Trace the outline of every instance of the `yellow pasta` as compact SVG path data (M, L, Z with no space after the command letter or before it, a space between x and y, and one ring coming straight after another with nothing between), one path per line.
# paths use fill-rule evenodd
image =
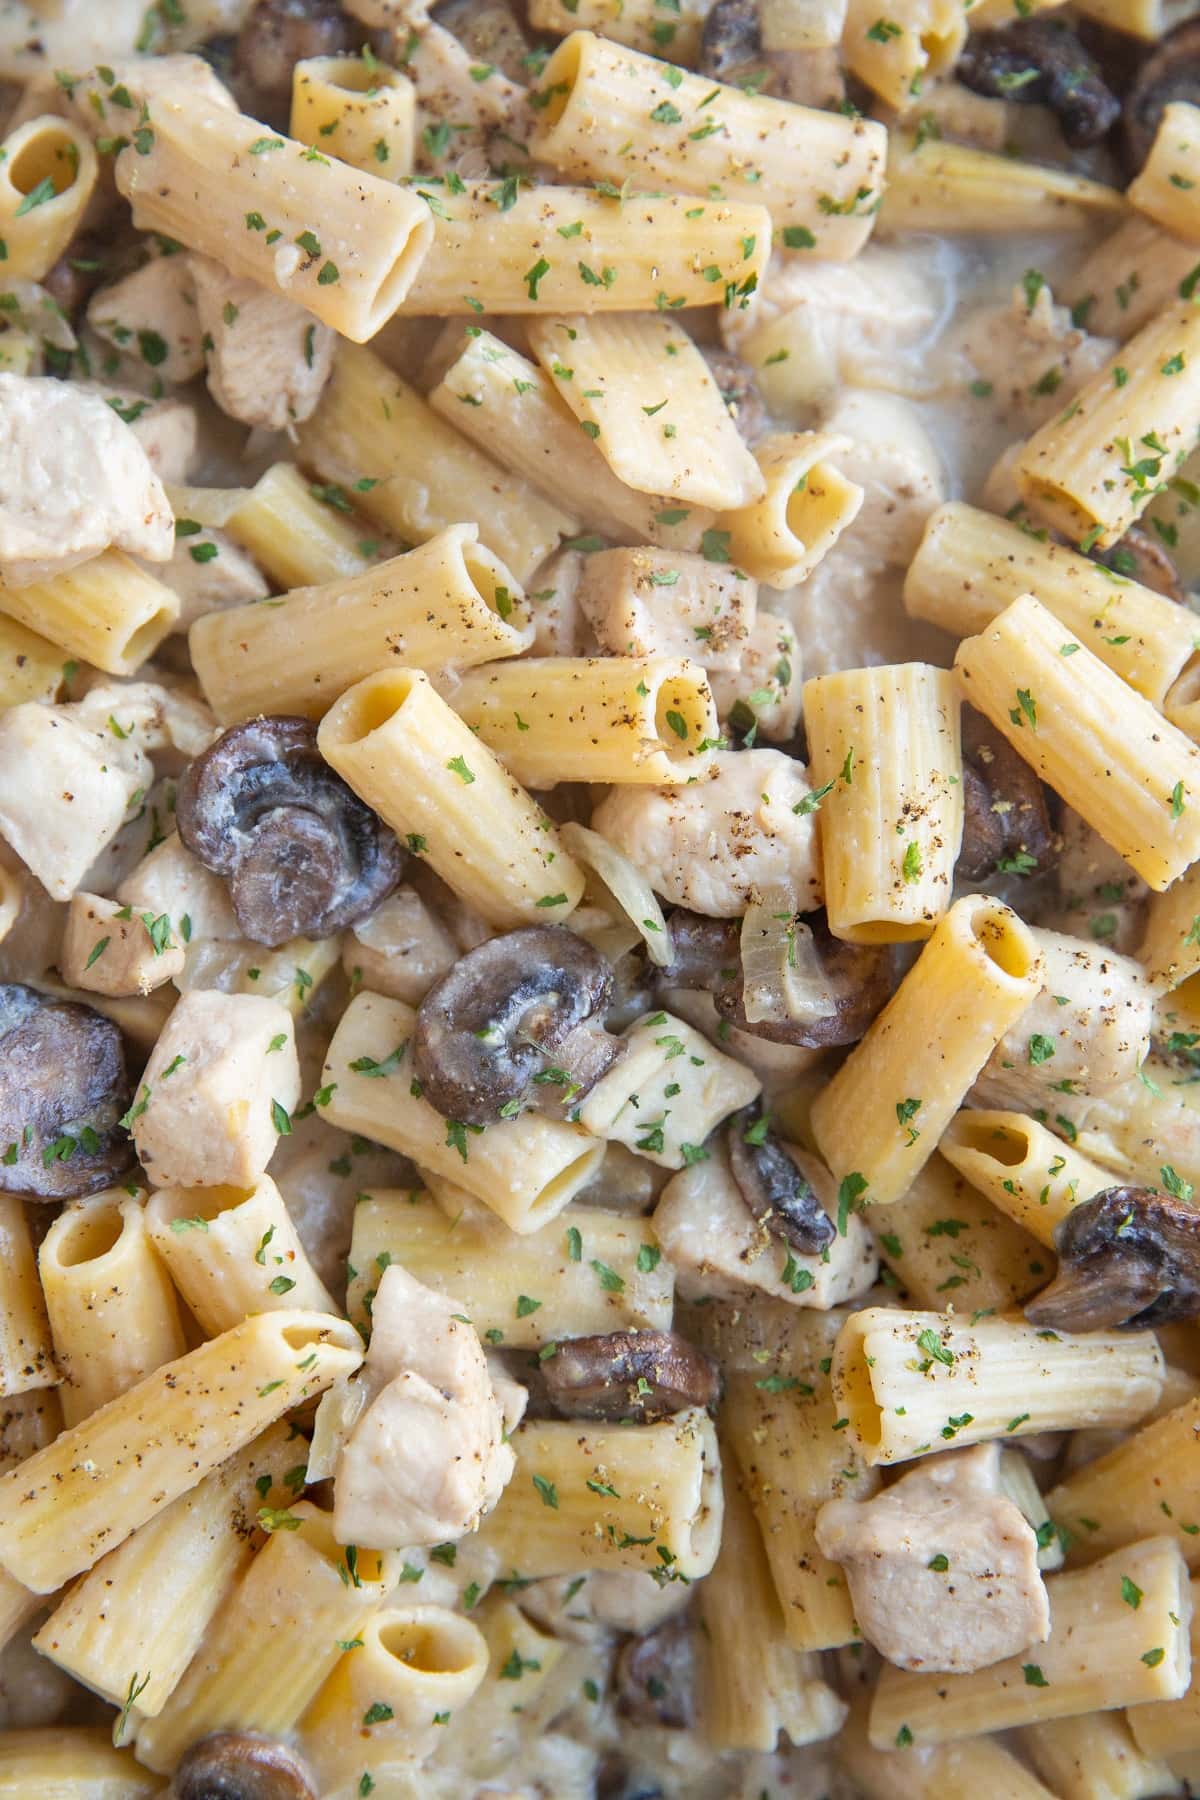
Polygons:
M416 93L408 77L374 57L322 56L298 60L292 69L291 137L383 180L397 183L411 172L415 145Z

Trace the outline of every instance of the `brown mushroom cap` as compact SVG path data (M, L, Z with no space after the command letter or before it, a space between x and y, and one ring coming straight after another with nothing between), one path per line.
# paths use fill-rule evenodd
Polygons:
M1 984L0 989L0 1190L42 1200L62 1200L87 1196L115 1183L135 1166L132 1142L119 1122L132 1100L120 1030L107 1018L85 1005L51 999L22 984Z
M1056 1279L1024 1305L1027 1319L1036 1326L1067 1331L1083 1331L1122 1328L1141 1329L1200 1317L1200 1210L1149 1188L1114 1186L1091 1197L1068 1214L1054 1235L1059 1264Z
M366 36L361 25L347 17L336 0L255 0L238 33L234 57L234 74L238 83L250 89L261 109L286 118L292 90L293 69L296 62L315 57L339 55L356 50Z
M1067 144L1078 149L1101 141L1120 117L1121 103L1105 83L1100 68L1071 26L1058 18L1042 16L1017 21L1000 29L971 35L955 68L955 77L974 92L1018 103L1047 105L1056 115Z
M684 1728L692 1723L695 1715L693 1649L687 1618L675 1617L652 1631L628 1640L617 1655L613 1671L618 1713L639 1724Z
M559 1341L555 1355L540 1364L547 1399L560 1416L610 1420L633 1418L643 1420L661 1418L692 1407L716 1405L720 1390L719 1370L714 1361L683 1338L670 1331L617 1331Z
M578 1101L623 1052L623 1042L604 1031L603 1017L613 991L613 969L596 950L564 926L526 927L489 940L466 954L426 995L419 1008L413 1042L415 1067L426 1099L449 1119L486 1126L527 1100Z
M318 1800L315 1780L299 1757L275 1739L248 1732L227 1731L211 1734L191 1746L184 1754L164 1800Z
M968 881L983 881L997 872L1031 875L1047 868L1058 846L1048 813L1045 790L1033 770L982 715L969 707L963 707L963 763L964 831L955 872Z
M768 1128L765 1118L756 1118L750 1108L731 1119L726 1135L731 1171L748 1209L771 1233L802 1254L818 1254L835 1240L836 1230L811 1186L780 1141Z
M1154 52L1143 65L1124 100L1123 111L1123 135L1131 175L1139 172L1148 157L1166 105L1178 101L1200 105L1200 17L1194 16L1183 21L1159 40Z
M366 916L390 893L400 879L404 857L393 835L318 753L315 726L305 718L271 717L254 719L229 730L188 766L178 787L176 817L181 840L211 871L226 877L239 926L248 939L274 947L296 936L323 937Z

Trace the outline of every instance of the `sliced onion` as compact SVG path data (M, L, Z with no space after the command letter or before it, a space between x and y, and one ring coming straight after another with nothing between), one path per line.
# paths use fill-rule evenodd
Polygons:
M837 1009L810 927L796 916L794 891L781 885L764 889L759 900L748 908L742 922L740 947L744 986L743 1004L747 1022L783 1024L812 1021L833 1015Z
M558 827L560 837L573 856L593 872L645 943L651 961L660 967L667 967L673 959L672 941L664 914L650 885L626 856L596 832L575 822Z
M0 279L0 316L10 324L17 324L57 349L70 352L77 347L77 339L58 302L39 283L19 278Z

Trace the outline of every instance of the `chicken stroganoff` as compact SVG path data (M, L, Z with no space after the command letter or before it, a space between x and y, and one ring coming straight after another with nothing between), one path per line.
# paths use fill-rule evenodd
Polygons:
M0 1796L53 1800L1157 1800L1200 1792L1200 1691L1191 1571L1200 1569L1200 14L1184 0L103 0L0 0Z

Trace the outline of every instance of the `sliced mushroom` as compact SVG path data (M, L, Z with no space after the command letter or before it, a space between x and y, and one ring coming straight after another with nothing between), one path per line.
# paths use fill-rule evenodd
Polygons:
M1091 1197L1068 1214L1054 1236L1059 1265L1055 1280L1025 1305L1026 1316L1035 1326L1075 1332L1119 1328L1142 1329L1200 1317L1200 1210L1148 1188L1116 1185Z
M1119 575L1130 578L1176 602L1183 603L1185 596L1175 564L1162 543L1141 525L1129 528L1118 542L1106 550L1094 549L1088 553L1092 559Z
M404 859L394 836L324 761L317 750L315 725L300 718L272 717L251 720L228 731L186 769L177 793L177 825L184 844L212 871L227 878L234 910L244 936L274 948L298 935L322 938L367 916L398 885Z
M203 1738L186 1750L163 1800L317 1800L316 1781L300 1758L280 1741L248 1732L222 1731Z
M669 1331L645 1330L615 1332L560 1341L555 1355L541 1364L548 1402L561 1416L605 1420L662 1418L689 1408L715 1406L720 1392L719 1370L714 1361L683 1338Z
M959 876L969 881L983 881L997 872L1031 875L1047 868L1057 848L1057 839L1051 825L1043 786L1029 766L983 716L970 707L963 708L963 771L964 831L956 871Z
M808 1181L779 1140L768 1128L765 1120L749 1109L731 1119L726 1137L733 1177L750 1212L774 1235L802 1254L817 1254L833 1242L837 1232Z
M766 430L768 420L765 403L756 383L754 370L736 354L713 347L704 347L703 355L723 400L743 439L752 444Z
M971 36L955 68L955 77L973 92L1022 104L1043 104L1055 112L1067 144L1076 149L1102 140L1120 117L1121 102L1105 83L1100 68L1071 26L1055 18L1041 16L1017 21L998 30Z
M415 1066L426 1099L445 1116L464 1123L486 1125L501 1117L505 1109L545 1097L573 1105L611 1066L625 1046L604 1030L604 1014L612 993L613 973L605 958L564 926L526 927L489 940L468 953L427 993L420 1007L413 1042Z
M1166 106L1175 101L1200 104L1200 17L1191 16L1160 38L1153 53L1143 65L1125 98L1123 109L1123 133L1130 173L1137 173L1147 160Z
M130 1104L131 1092L120 1031L111 1021L85 1005L53 1000L20 983L0 985L0 1190L42 1200L62 1200L87 1196L115 1183L135 1165L132 1142L119 1123Z
M235 79L251 88L261 107L285 118L290 103L294 64L308 58L339 55L356 50L363 40L363 28L344 13L336 0L255 0L239 30L234 57Z
M638 1724L683 1728L690 1726L694 1718L694 1673L691 1635L686 1617L675 1617L649 1633L629 1639L619 1652L614 1665L614 1684L619 1714Z

